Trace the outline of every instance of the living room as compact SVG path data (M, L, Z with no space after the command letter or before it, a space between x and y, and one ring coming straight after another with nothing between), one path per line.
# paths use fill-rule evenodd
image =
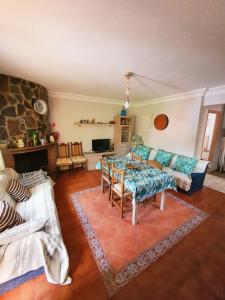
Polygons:
M56 3L52 1L23 1L1 1L0 121L0 292L2 299L199 299L225 299L224 249L225 209L225 77L224 52L225 4L221 1L144 1L140 2L130 1L114 2L97 0ZM10 219L6 227L6 211Z

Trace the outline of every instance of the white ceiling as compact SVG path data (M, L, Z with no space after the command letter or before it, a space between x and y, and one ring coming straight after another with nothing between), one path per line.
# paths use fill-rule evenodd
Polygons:
M135 71L135 76L131 80L131 95L132 101L137 101L184 92L196 89L217 86L225 84L225 0L219 0L73 0L66 0L62 1L52 0L0 0L0 73L6 73L39 82L51 90L61 91L83 95L118 99L122 100L124 96L124 74L128 71Z

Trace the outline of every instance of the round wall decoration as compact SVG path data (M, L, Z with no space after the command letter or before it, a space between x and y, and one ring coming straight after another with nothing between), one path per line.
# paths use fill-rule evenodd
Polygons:
M34 104L34 109L37 113L42 115L46 114L48 107L47 109L47 105L45 101L43 100L36 100Z
M154 124L155 128L159 130L162 130L166 129L169 123L169 119L168 119L167 115L164 114L160 114L156 116L154 120Z

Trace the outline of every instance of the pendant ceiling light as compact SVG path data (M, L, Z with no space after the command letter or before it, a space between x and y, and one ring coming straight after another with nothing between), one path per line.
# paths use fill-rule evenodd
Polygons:
M126 98L125 103L124 105L126 109L128 109L130 105L130 79L133 75L135 73L131 72L127 72L125 75L126 83Z

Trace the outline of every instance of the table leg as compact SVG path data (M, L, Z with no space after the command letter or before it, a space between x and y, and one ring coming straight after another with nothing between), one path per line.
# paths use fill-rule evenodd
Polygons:
M166 198L165 191L161 192L156 194L156 200L157 198L160 202L160 210L163 211L164 210L165 202Z
M132 225L136 225L137 223L138 206L138 205L135 200L135 196L133 196L132 205Z
M160 210L163 211L164 210L165 200L165 194L164 190L161 194L160 201Z

